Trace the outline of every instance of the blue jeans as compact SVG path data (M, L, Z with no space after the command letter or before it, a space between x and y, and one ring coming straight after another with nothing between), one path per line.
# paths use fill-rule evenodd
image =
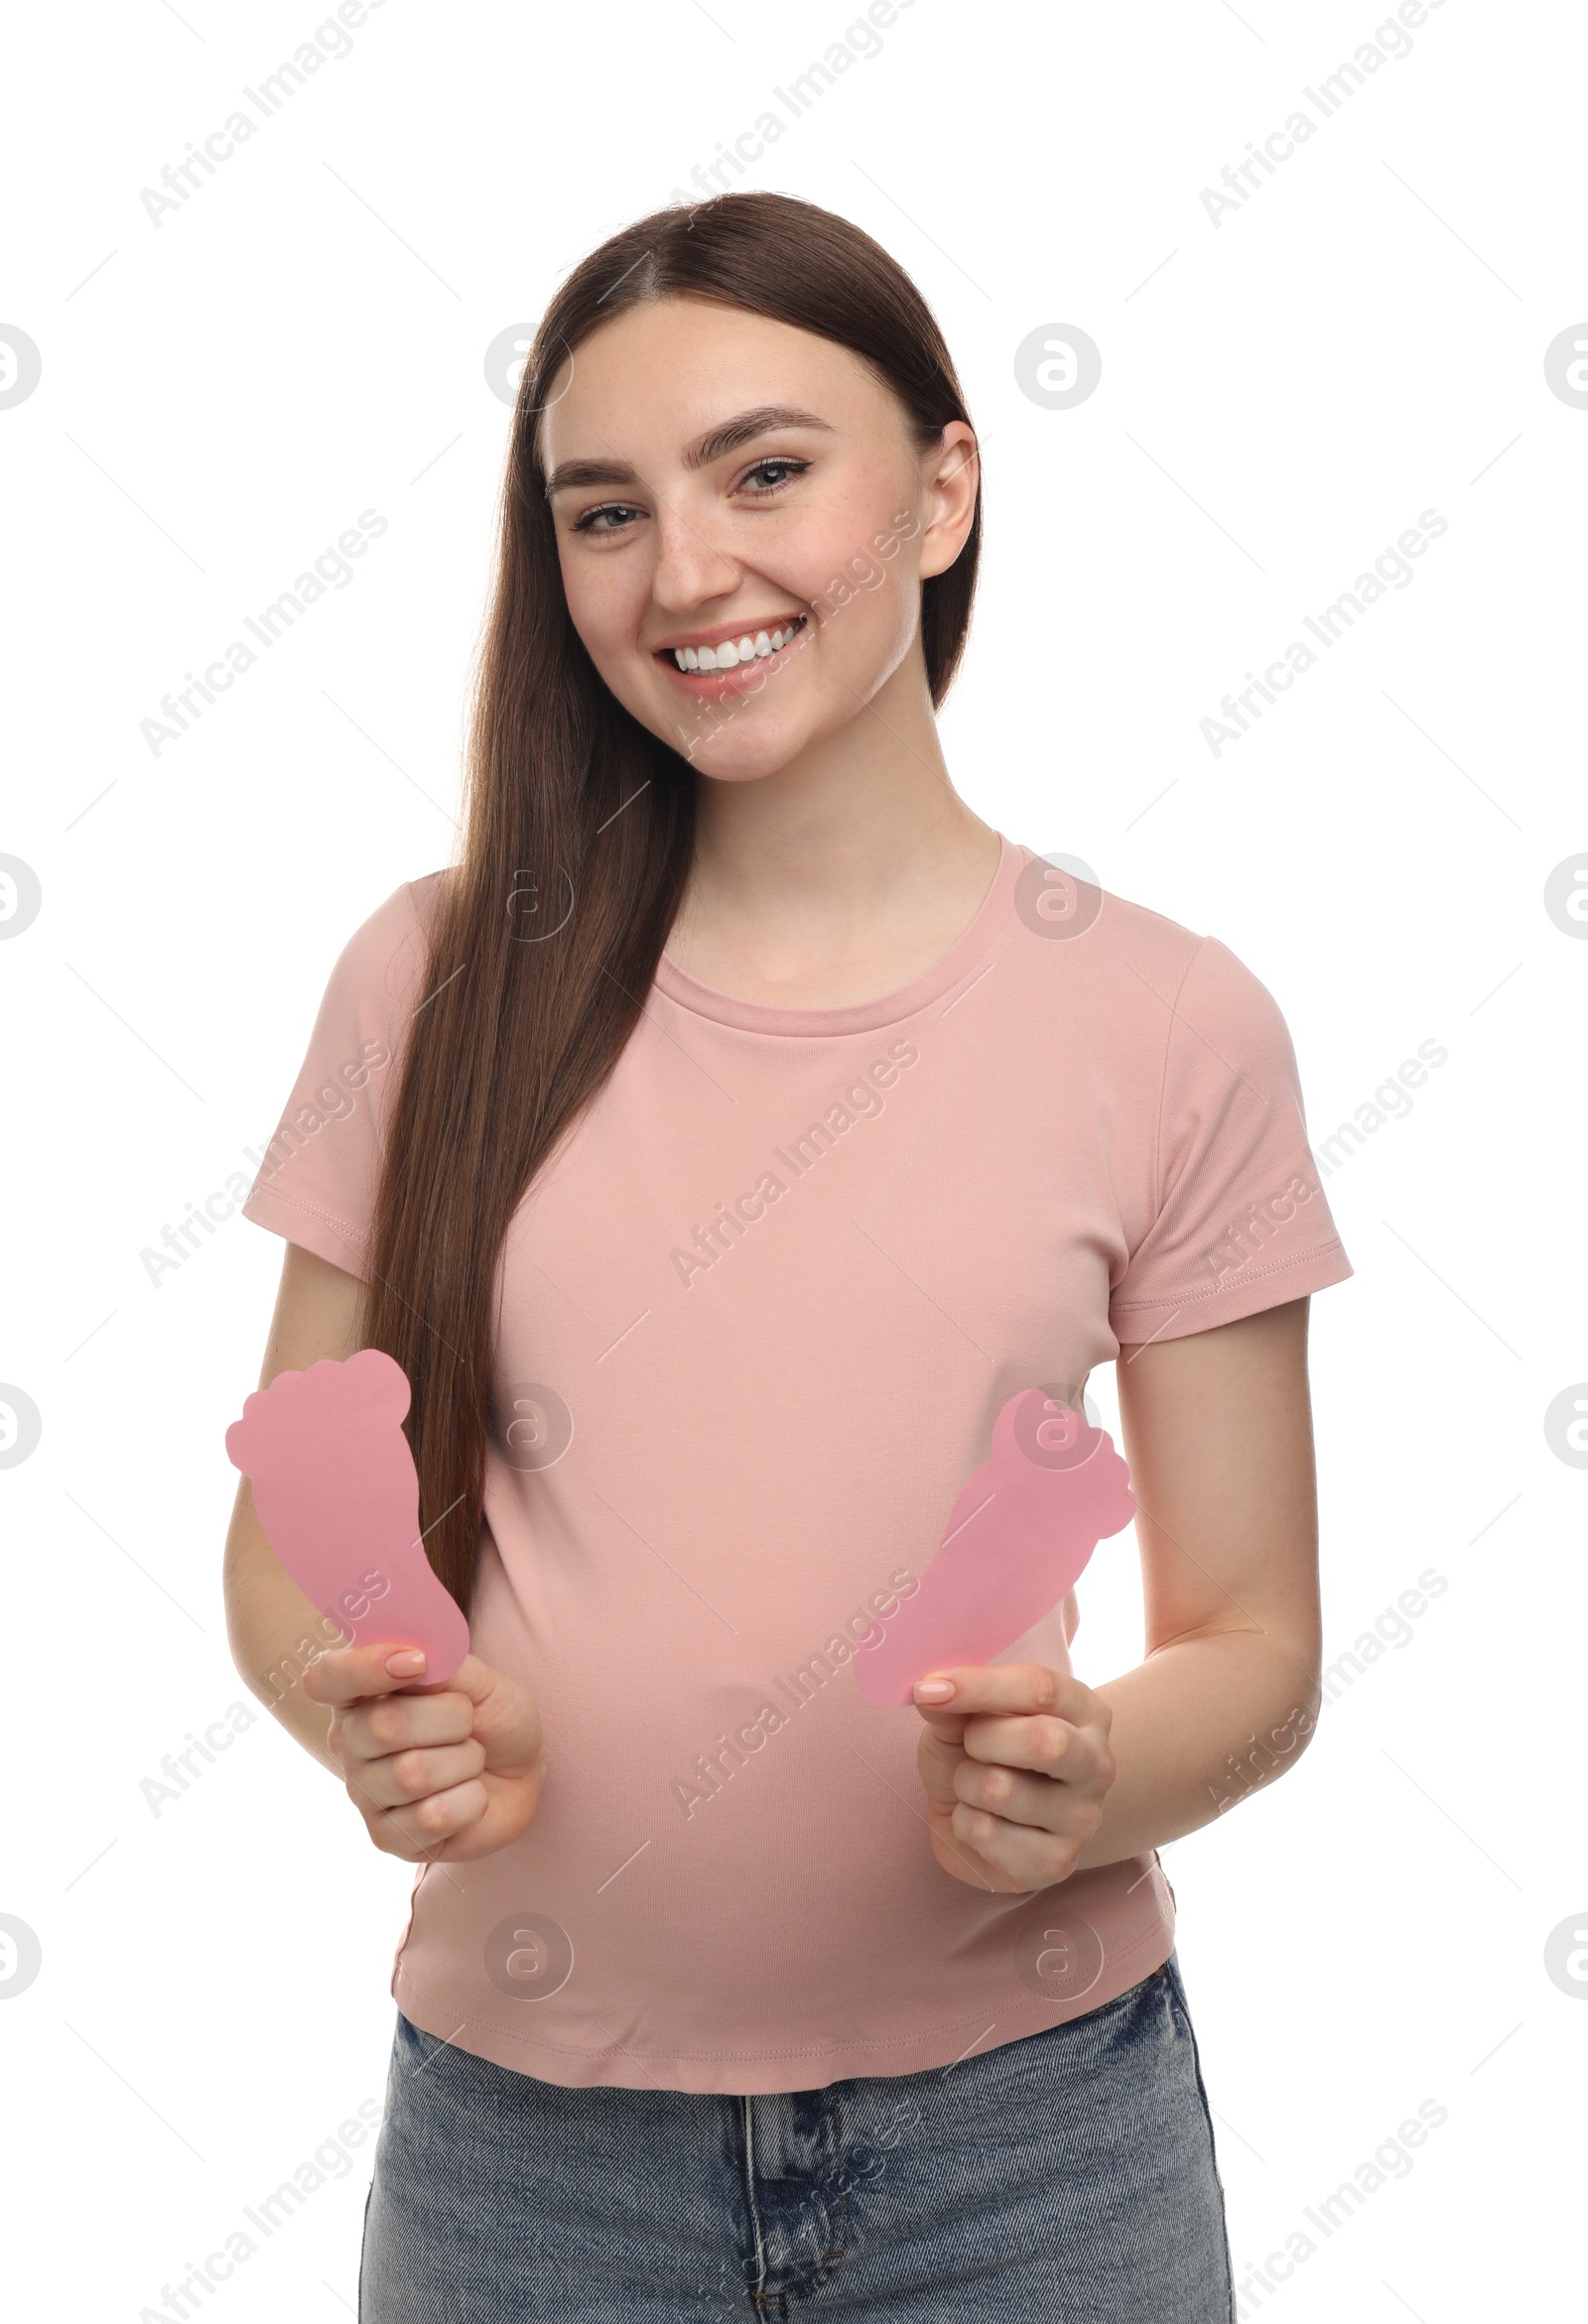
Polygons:
M364 2226L359 2324L674 2324L674 2320L857 2317L910 2324L1231 2324L1234 2308L1222 2190L1197 2047L1174 1954L1161 1968L1100 2008L936 2071L842 2080L821 2089L751 2097L558 2085L485 2061L419 2030L400 2012Z

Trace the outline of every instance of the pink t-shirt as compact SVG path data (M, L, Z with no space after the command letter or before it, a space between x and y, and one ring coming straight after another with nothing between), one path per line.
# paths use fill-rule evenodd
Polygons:
M1005 838L991 890L961 939L905 989L860 1005L787 1011L719 995L663 958L642 1017L607 1085L565 1135L517 1211L504 1252L482 1547L469 1617L474 1651L530 1688L545 1717L549 1775L530 1831L485 1861L420 1869L390 1990L421 2029L551 2083L755 2094L934 2068L1095 2008L1160 1965L1174 1942L1173 1896L1154 1852L1028 1894L995 1893L952 1879L932 1858L916 1761L919 1715L870 1705L857 1688L851 1644L915 1589L1005 1400L1031 1385L1079 1387L1125 1343L1184 1336L1313 1292L1351 1275L1309 1153L1289 1033L1269 991L1220 942L1062 874ZM332 968L308 1053L244 1214L361 1278L383 1136L441 873L399 887L354 934ZM1075 1594L1003 1655L1069 1669ZM1100 1544L1096 1559L1133 1556L1129 1530Z

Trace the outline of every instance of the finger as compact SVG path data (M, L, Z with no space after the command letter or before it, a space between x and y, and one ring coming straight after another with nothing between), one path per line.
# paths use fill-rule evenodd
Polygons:
M301 1682L307 1696L316 1702L335 1707L424 1685L425 1656L421 1650L404 1647L398 1640L331 1649L315 1659L306 1669Z
M409 1805L385 1810L365 1809L366 1825L377 1847L414 1862L479 1822L489 1801L484 1782L474 1778Z
M918 1771L925 1791L932 1804L947 1813L955 1803L954 1774L965 1755L957 1745L928 1731L921 1736L917 1756Z
M357 1766L356 1777L358 1791L367 1803L378 1808L404 1807L468 1782L481 1774L485 1757L483 1745L471 1739L439 1748L406 1749Z
M1080 1792L1035 1774L1018 1771L1005 1766L984 1766L962 1758L953 1775L955 1803L979 1810L1009 1825L1086 1840L1097 1823L1097 1802L1090 1792Z
M361 1761L374 1761L404 1749L459 1743L470 1737L474 1709L466 1697L448 1688L431 1693L401 1694L356 1704L343 1713L339 1726L343 1752Z
M962 1719L967 1714L1051 1714L1078 1722L1095 1701L1092 1691L1074 1676L1034 1662L949 1667L917 1678L913 1692L919 1714L935 1727L940 1720ZM952 1691L947 1696L940 1694L946 1684Z
M999 1811L1010 1820L1053 1830L1075 1830L1113 1778L1112 1760L1103 1755L1107 1747L1084 1733L1059 1723L1033 1720L1001 1723L1021 1739L981 1757L924 1734L918 1753L918 1771L929 1802L947 1815L961 1801ZM1057 1745L1042 1739L1045 1728L1066 1741Z
M1044 1715L1028 1717L981 1716L967 1719L960 1748L970 1760L1030 1770L1066 1784L1095 1782L1110 1755L1105 1732L1097 1725L1077 1725L1062 1719Z
M445 1684L447 1690L463 1695L476 1708L485 1702L502 1684L500 1674L471 1651Z
M951 1825L954 1842L967 1850L1015 1889L1038 1889L1053 1885L1071 1876L1078 1851L1074 1839L1006 1821L986 1811L960 1803L953 1811Z

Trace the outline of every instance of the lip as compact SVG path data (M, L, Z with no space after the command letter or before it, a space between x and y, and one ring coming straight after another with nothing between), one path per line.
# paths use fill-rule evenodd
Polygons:
M675 685L698 702L716 702L758 690L763 675L780 670L809 633L810 617L782 615L765 620L721 627L714 632L676 639L654 653L653 659ZM724 641L785 625L791 619L801 619L801 626L785 645L768 656L725 670L692 673L681 669L673 659L674 648L710 646L714 648Z
M711 631L680 634L663 642L653 651L670 653L677 649L710 647L715 649L726 640L736 640L746 634L753 637L764 628L769 634L772 629L808 619L808 612L802 607L763 616L740 618L736 623L723 624Z

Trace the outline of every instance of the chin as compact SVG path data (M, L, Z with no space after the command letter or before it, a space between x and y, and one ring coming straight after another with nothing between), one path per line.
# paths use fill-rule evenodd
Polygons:
M701 749L688 762L695 772L708 780L725 783L751 783L775 775L797 755L797 747L790 746L785 748L730 752Z
M698 725L675 721L671 731L663 730L663 738L698 774L716 780L748 782L772 775L790 763L816 736L801 723L798 733L783 725L772 731L742 711L737 717L715 726L703 718Z

